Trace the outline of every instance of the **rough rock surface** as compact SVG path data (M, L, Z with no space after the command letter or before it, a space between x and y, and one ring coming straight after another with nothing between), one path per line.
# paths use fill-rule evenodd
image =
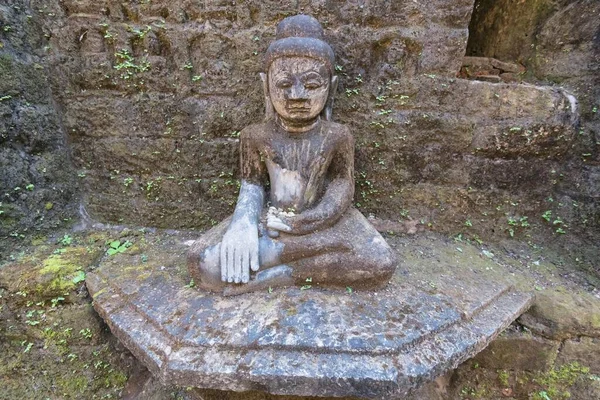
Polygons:
M357 199L365 212L402 222L384 224L394 231L440 230L470 241L515 237L529 242L522 253L502 242L499 248L485 247L499 264L495 271L527 277L529 289L553 290L560 280L532 284L529 274L551 274L572 279L592 293L598 279L577 277L585 270L598 271L599 192L600 92L599 2L595 0L476 1L473 23L485 25L476 15L496 7L484 30L471 29L471 37L503 46L511 54L498 51L476 54L525 65L524 81L564 87L577 96L581 122L569 142L544 143L545 150L528 152L526 134L509 157L510 140L478 157L450 146L448 138L492 125L517 136L510 118L523 108L515 94L509 108L497 108L493 118L463 118L462 108L476 109L481 98L470 102L471 91L449 97L446 91L464 48L465 29L474 2L464 0L437 2L237 1L235 5L222 2L163 1L11 0L0 5L0 99L0 121L1 185L0 232L12 239L35 229L53 228L67 217L74 186L58 127L68 118L69 138L77 150L80 179L87 187L88 205L95 218L105 221L176 226L207 226L232 210L236 183L236 131L263 116L260 90L254 75L276 21L301 9L327 13L329 36L336 41L342 83L334 115L352 126L358 140ZM125 375L119 370L106 382L100 368L83 369L99 361L82 338L69 349L57 344L63 337L46 338L43 328L53 328L55 314L70 324L60 324L61 329L75 328L75 334L94 318L73 308L38 306L38 292L56 295L55 280L31 274L34 284L15 279L21 270L44 269L44 264L27 262L8 268L0 285L1 383L10 398L32 398L31 387L57 397L90 398L112 381L118 389ZM484 368L467 361L457 374L467 379L455 379L448 398L533 398L550 387L544 379L521 390L515 376L509 378L511 393L493 389L501 385L497 371L492 371L490 380L476 381ZM410 260L419 266L418 255L443 264L432 277L406 267L401 274L418 275L424 288L445 283L446 268L457 269L461 264L444 262L463 251L461 260L475 261L488 255L468 254L470 245L458 242L441 254L419 239ZM562 342L556 364L570 365L581 344L593 351L594 338L588 339L577 330L591 325L572 324ZM422 110L401 90L393 101L386 95L395 81L409 83L413 77L422 79L429 104ZM574 384L571 399L600 399L599 382L585 375ZM549 266L547 250L558 244L568 251L587 249L585 257L575 256ZM416 115L418 123L411 128L385 122L391 108ZM70 281L76 276L56 270L52 272L79 296L86 292ZM51 309L39 325L28 325L25 314ZM24 254L1 242L0 257L22 258ZM180 212L183 203L196 199L210 211L204 214L193 205ZM200 172L177 178L189 159ZM128 352L111 349L111 365L117 365ZM200 149L181 161L175 155L194 144ZM495 99L497 84L485 84L484 99ZM473 162L461 170L448 168L461 157ZM226 82L230 75L243 91L229 91ZM53 82L54 105L50 103L45 76ZM218 392L203 399L244 398ZM188 44L179 31L194 35L197 27L200 34ZM562 299L549 295L547 306L564 304ZM133 52L132 66L125 67L127 57L122 48ZM505 251L521 269L498 257ZM388 184L390 175L403 185L393 188ZM398 148L399 153L388 159L387 148ZM132 203L150 210L140 216ZM593 245L577 239L577 235L588 235ZM184 184L192 185L190 197L185 198ZM436 114L439 99L445 106L443 114ZM148 50L149 70L145 70L144 50ZM167 389L160 400L175 396ZM86 101L86 108L77 109L77 101ZM64 376L81 371L76 380ZM106 155L97 158L87 148ZM120 197L105 196L101 193L118 193ZM92 133L107 126L98 137ZM190 140L180 140L188 130ZM576 318L591 322L591 316ZM576 294L581 288L567 287ZM65 358L77 354L78 361Z
M23 68L18 68L32 96L48 97L43 68L48 68L55 103L50 111L27 98L25 118L47 113L48 119L40 122L44 136L52 133L58 120L69 138L89 213L99 221L168 227L207 227L225 217L233 208L237 187L237 133L245 126L262 118L263 108L258 77L262 55L281 17L301 11L319 16L336 51L341 82L334 116L351 127L357 139L357 203L364 213L388 219L414 219L437 231L456 232L456 224L478 216L478 221L463 228L473 238L536 237L579 248L578 236L591 238L598 229L598 100L599 90L597 31L599 4L592 0L565 2L544 1L476 3L471 40L499 43L498 39L521 51L519 59L528 70L523 80L545 84L560 83L578 96L581 124L578 130L569 107L561 107L563 95L539 95L549 89L488 83L473 87L453 78L462 64L473 1L335 3L318 1L286 2L242 1L232 5L211 2L167 1L140 2L35 0L30 3L13 2L2 9L2 52L25 45ZM62 205L70 202L74 185L61 145L43 154L30 145L6 151L6 169L22 171L6 182L2 221L9 232L19 236L14 224L36 218L36 228L54 225L64 218ZM4 114L3 123L12 126L17 98L12 95ZM51 191L14 194L15 187L47 188L52 180ZM528 217L527 227L511 228L511 220ZM485 152L477 152L480 137L490 140ZM516 60L499 52L485 55L511 62ZM545 222L540 216L547 211L560 218ZM46 159L52 166L38 165L39 157ZM32 161L35 165L26 176L22 173ZM40 180L36 172L45 168L44 180ZM508 12L508 18L487 18ZM524 36L523 47L514 44Z
M374 143L387 136L400 147L405 147L402 140L391 137L418 136L423 107L413 103L407 107L393 103L376 108L376 97L385 98L391 83L426 74L452 78L460 67L465 45L472 0L416 2L409 1L330 4L321 2L269 2L250 0L231 5L182 1L132 2L125 4L114 1L97 2L81 1L45 2L40 9L55 16L46 26L51 33L51 64L55 72L56 98L63 108L65 128L71 139L75 161L83 177L86 208L93 217L101 221L131 223L169 228L204 227L222 219L232 210L238 186L238 132L248 124L262 121L264 108L258 75L262 67L262 55L275 34L275 25L284 16L303 11L317 16L326 28L327 40L334 46L341 78L337 116L345 115L364 149L359 166L363 174L361 186L374 185L358 202L374 211L390 209L386 193L377 194L394 164L410 165L410 160L376 160ZM413 124L404 115L385 117L375 113L388 108L395 112L410 109L419 117ZM396 132L395 124L408 127L407 132ZM445 125L439 116L432 116L436 125ZM377 197L385 200L375 207Z
M87 279L87 286L94 300L95 307L117 337L163 382L177 385L238 391L258 389L275 394L314 396L352 396L377 399L399 398L477 353L529 306L532 296L518 292L504 283L484 280L474 274L455 276L432 293L417 286L409 279L398 277L384 290L377 292L327 291L308 284L301 289L296 288L224 298L191 288L183 257L185 250L181 244L154 247L146 256L161 262L142 262L139 255L123 255L105 260Z
M460 77L464 78L487 81L487 78L496 78L496 82L517 82L522 80L522 75L526 68L518 64L505 62L493 58L485 57L464 57L462 66L459 75Z
M476 2L470 26L470 35L466 54L470 56L493 57L505 62L517 62L525 67L527 71L519 78L532 83L564 87L577 97L581 116L576 139L560 165L553 169L556 177L552 197L564 204L572 204L573 199L579 206L569 210L570 206L564 208L572 224L586 226L578 233L594 241L600 222L600 155L598 143L600 143L600 3L595 0L554 1L550 0L513 1L509 0L480 0Z
M598 114L593 111L598 97L597 51L594 45L597 3L581 0L571 6L560 3L541 23L535 49L544 56L522 62L528 70L523 79L546 84L559 81L577 94L580 128L569 97L561 89L454 79L462 64L473 1L335 3L318 1L287 2L241 1L233 5L212 2L166 1L139 2L34 0L26 5L15 1L3 9L1 38L4 52L34 39L22 58L48 71L54 100L43 132L50 135L56 125L66 133L82 187L85 207L93 219L105 222L176 228L186 227L205 228L218 222L232 211L238 187L237 145L240 129L263 118L262 95L257 73L261 68L262 55L282 17L302 11L319 17L336 52L340 81L333 118L350 126L356 138L356 205L364 214L411 225L410 229L440 231L479 240L513 238L565 247L593 270L598 254L588 245L598 227ZM41 229L65 222L64 205L73 203L74 184L62 143L45 153L17 143L19 152L9 146L6 171L21 171L1 183L6 185L0 219L8 234L21 235L14 228L18 222ZM31 96L49 96L43 70L19 68L18 73L32 75ZM14 125L13 110L1 119L7 126ZM523 2L514 9L522 10L538 2ZM565 57L572 54L572 74ZM35 190L13 191L32 184ZM17 105L15 96L2 104ZM563 40L555 41L552 32L559 32ZM40 157L51 163L49 167L38 163ZM482 36L495 40L490 29ZM576 10L584 10L581 24ZM477 1L476 13L485 6ZM45 180L37 180L40 168ZM498 56L500 61L515 61Z
M558 365L566 364L575 361L587 366L593 374L600 375L600 338L596 337L590 337L582 336L576 339L570 339L565 341L559 356L556 361Z
M65 221L73 216L77 190L74 171L70 161L66 137L62 128L61 119L49 89L48 70L44 62L44 47L49 44L41 29L40 20L27 13L27 1L12 1L0 3L0 247L4 248L4 244L15 243L18 239L64 225ZM7 255L2 250L0 260Z
M529 333L519 332L512 330L508 330L504 332L483 351L474 357L473 361L479 363L480 366L494 370L503 369L507 369L525 371L530 371L547 370L554 362L559 349L560 343L535 336Z
M106 252L105 243L109 235L99 232L82 234L67 233L69 239L62 242L56 238L39 241L22 252L10 254L12 260L5 264L0 263L0 400L24 399L81 399L118 398L130 375L138 363L110 333L105 324L94 310L84 284L85 275Z
M538 294L536 302L532 309L520 319L521 323L533 332L552 339L560 340L582 335L590 337L600 337L600 305L595 297L587 293L576 293L559 288L555 290L548 290Z

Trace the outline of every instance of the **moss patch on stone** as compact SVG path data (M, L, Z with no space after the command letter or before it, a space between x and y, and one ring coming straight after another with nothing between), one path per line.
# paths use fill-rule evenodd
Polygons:
M502 398L530 400L564 400L568 399L587 400L595 399L594 394L600 393L600 378L589 373L589 369L577 363L571 363L558 368L553 368L544 372L530 372L519 370L497 370L480 367L478 363L472 361L468 361L457 369L453 374L451 392L447 398L452 399L498 399Z
M71 238L72 244L68 245L50 243L46 243L32 247L20 257L0 268L0 286L7 288L9 292L15 293L19 292L25 294L26 301L33 301L46 300L60 296L66 296L82 285L82 277L104 253L105 249L104 243L107 235L96 235L91 237L83 236Z
M105 243L109 236L107 232L95 232L91 234L67 234L67 239L57 243L41 240L16 259L0 268L0 384L2 388L0 398L13 399L55 398L66 399L119 399L132 369L137 364L132 355L121 347L117 350L118 343L91 305L91 300L84 289L83 282L72 279L80 272L89 271L106 250Z
M562 400L571 398L571 394L569 388L574 385L577 380L589 375L589 368L583 366L575 362L557 368L553 368L545 373L540 373L534 377L532 381L540 386L540 390L536 391L531 398L534 400L548 400L548 398L555 400Z

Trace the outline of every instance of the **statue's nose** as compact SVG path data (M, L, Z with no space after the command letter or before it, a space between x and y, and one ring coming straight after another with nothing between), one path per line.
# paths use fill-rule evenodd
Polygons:
M309 98L307 96L306 90L304 86L301 82L297 82L291 86L289 93L289 98L293 100L298 100L305 99Z

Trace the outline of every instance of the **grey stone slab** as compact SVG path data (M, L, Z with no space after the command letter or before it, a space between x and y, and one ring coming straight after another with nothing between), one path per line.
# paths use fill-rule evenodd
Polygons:
M372 399L401 398L479 352L500 332L529 307L531 296L517 292L505 284L450 275L435 279L436 290L430 290L418 279L407 279L398 273L386 289L377 292L357 291L352 293L314 288L307 290L292 288L248 294L226 298L209 294L190 287L184 259L184 248L180 243L158 246L146 253L150 262L142 263L136 255L123 254L105 259L97 270L88 275L87 284L97 310L117 337L164 383L201 388L240 391L259 390L274 394L341 397L350 396ZM169 246L174 256L165 255Z

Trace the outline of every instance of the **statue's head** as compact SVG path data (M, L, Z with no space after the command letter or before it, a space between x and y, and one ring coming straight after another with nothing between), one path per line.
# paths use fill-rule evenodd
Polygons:
M320 116L330 120L334 94L337 83L337 78L334 74L334 57L333 50L323 39L323 29L317 20L312 17L304 15L298 15L284 19L278 26L276 39L269 47L265 56L265 68L266 74L261 74L264 86L267 103L267 118L272 117L275 111L283 120L296 124L311 123Z

